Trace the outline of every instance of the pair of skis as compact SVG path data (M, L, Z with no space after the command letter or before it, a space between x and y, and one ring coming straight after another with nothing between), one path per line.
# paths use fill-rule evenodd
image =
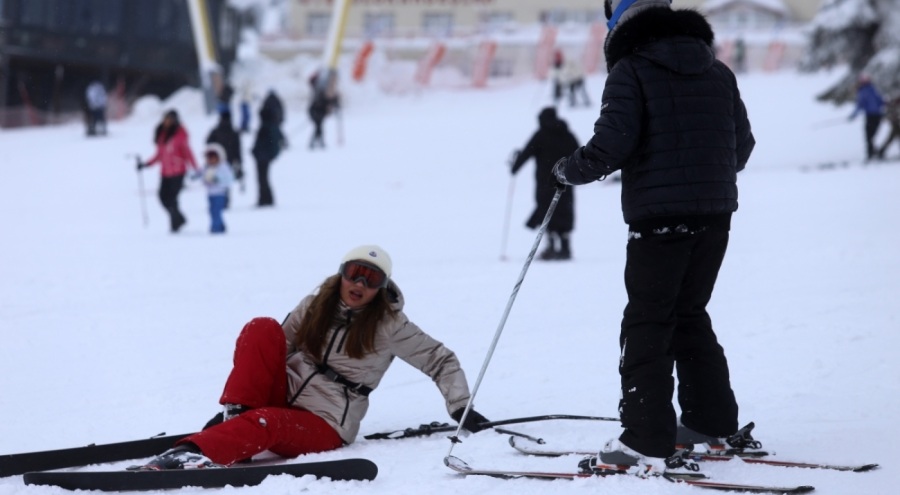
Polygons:
M219 487L227 485L238 486L258 485L266 476L280 474L299 476L309 475L336 480L373 480L377 474L377 466L367 459L352 459L307 463L284 462L265 465L239 465L227 468L157 471L110 471L48 472L53 470L152 457L170 448L178 441L193 433L167 435L161 433L153 437L145 439L47 451L0 455L0 477L22 475L26 484L59 486L68 489L102 490L106 491L171 489L186 486ZM455 430L456 426L434 422L420 427L368 435L369 439L392 439L414 437ZM494 427L496 431L516 435L499 427L509 424L562 419L571 420L594 420L617 421L617 418L568 415L545 415L509 419L487 423L483 427Z
M29 472L24 474L24 483L31 485L42 485L55 486L70 490L131 491L178 489L190 486L208 488L221 488L227 486L255 486L261 484L267 476L288 475L298 477L310 475L320 478L329 478L334 481L355 480L373 480L377 474L377 465L366 459L342 459L328 461L300 463L282 462L253 466L236 465L231 467L150 471L137 470L72 472L50 471Z
M373 480L377 474L377 466L367 459L348 459L308 463L283 462L263 465L238 465L234 467L187 470L156 471L70 472L42 472L48 470L114 462L157 455L190 434L168 435L161 434L147 439L58 450L18 454L0 455L0 477L25 474L24 480L27 484L52 485L69 489L124 490L150 490L180 488L186 486L216 487L257 485L267 476L277 474L300 476L308 475L335 480ZM593 455L597 453L574 450L556 450L539 446L546 443L543 439L503 429L503 425L546 420L586 420L617 421L617 418L567 415L544 415L490 422L480 425L510 435L510 446L525 454L538 456ZM484 475L503 478L575 479L624 473L624 468L617 466L600 466L600 473L526 471L479 469L468 464L456 457L448 456L444 462L451 469L465 475ZM738 455L715 451L708 453L694 453L692 459L698 461L727 461L739 456L747 463L775 466L862 472L877 468L878 464L842 465L786 461L767 458L765 452ZM771 486L724 483L710 480L698 472L679 475L669 474L658 476L667 480L704 488L752 493L805 493L813 490L812 486ZM398 439L455 431L456 426L436 422L413 428L369 435L366 439Z
M694 461L729 461L737 457L745 463L771 466L858 472L870 471L878 467L878 464L840 465L834 464L791 461L770 458L769 452L749 451L745 453L733 453L714 451L710 452L693 452L688 456ZM598 451L576 450L559 450L540 447L519 441L515 437L510 437L509 442L511 447L524 454L535 456L552 457L557 457L569 455L596 455Z
M665 474L657 476L668 481L683 483L698 487L724 491L737 491L747 493L783 493L790 494L807 493L813 491L814 487L805 485L799 486L772 486L739 484L710 481L705 475L697 473L682 474ZM594 473L566 472L525 471L479 469L472 467L457 457L447 456L444 461L447 466L455 471L464 475L485 475L504 479L525 478L560 479L568 479L589 478L599 475ZM601 466L607 473L599 476L626 474L625 468L618 466Z
M506 479L521 478L560 479L574 479L623 474L627 474L627 467L601 464L597 466L589 473L574 471L568 472L526 471L476 468L455 456L447 456L444 461L447 466L457 472L466 475L483 475ZM778 460L768 458L768 453L758 451L743 453L713 452L693 453L689 457L695 461L727 461L738 457L746 463L772 466L830 470L854 472L864 472L877 468L878 464L842 465ZM724 491L737 491L747 493L780 493L793 494L813 492L814 487L809 485L779 486L728 483L712 480L700 473L685 473L671 474L667 473L651 477L703 488ZM518 451L528 455L551 457L571 455L596 455L597 451L569 450L557 450L540 446L546 442L541 439L519 434L532 442L524 442L513 436L508 437L510 445Z
M147 471L84 471L66 472L49 470L115 462L150 457L161 453L189 434L167 435L161 434L147 439L56 450L16 454L0 455L0 477L22 475L25 483L31 485L49 485L71 490L132 491L175 489L191 486L210 488L218 488L226 486L256 486L269 475L313 476L337 481L350 480L373 480L377 475L377 465L366 459L345 459L305 463L281 462L261 464L238 464L232 467L179 470Z
M367 459L350 459L309 463L286 462L262 466L256 465L239 465L227 468L159 471L59 472L46 471L152 457L161 453L192 433L170 435L161 434L145 439L46 451L0 455L0 477L24 475L25 484L52 485L70 489L122 490L149 490L178 488L185 486L219 487L227 485L246 486L259 484L267 475L286 474L297 476L311 475L339 480L373 480L377 474L377 466ZM392 439L414 437L455 430L456 426L434 422L420 427L374 434L366 437L372 439ZM545 415L509 419L483 424L504 433L517 434L499 427L509 424L562 419L618 421L616 418L568 415Z

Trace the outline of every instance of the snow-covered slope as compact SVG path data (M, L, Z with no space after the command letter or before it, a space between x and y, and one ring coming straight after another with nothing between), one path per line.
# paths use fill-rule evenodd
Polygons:
M306 150L309 131L301 98L287 98L290 147L272 166L276 208L256 210L252 165L246 193L234 190L226 236L209 236L204 190L195 183L180 195L189 223L181 234L171 235L155 195L158 170L145 171L141 190L129 153L151 154L151 133L164 108L179 107L197 153L215 118L199 115L200 97L188 91L163 104L146 101L131 120L111 124L108 138L86 140L79 126L0 132L4 161L0 199L0 336L0 454L192 431L215 413L237 333L247 319L262 314L279 319L338 266L342 253L360 243L379 243L391 253L410 318L458 353L473 383L535 234L522 226L532 207L531 168L516 178L511 190L506 158L530 136L550 88L536 84L477 92L426 92L417 97L383 97L369 87L349 88L343 122L344 146L336 146L336 120L328 121L326 152ZM900 290L900 259L897 255L900 167L896 163L862 166L862 122L843 123L849 110L814 104L813 95L832 82L833 75L746 75L740 81L759 145L741 180L741 207L733 222L732 240L710 310L728 356L743 421L756 421L758 438L784 458L839 462L882 462L882 470L864 474L778 469L730 463L703 467L717 479L816 485L820 494L893 494L900 448L897 350ZM578 187L573 262L532 264L476 398L478 410L492 419L552 413L615 415L618 395L617 334L625 297L622 279L626 228L621 219L618 185L612 182ZM339 483L281 478L240 494L348 493L398 494L693 493L698 489L626 478L559 482L459 478L441 464L451 445L443 436L403 441L360 441L344 449L300 460L366 457L378 463L381 475L372 483ZM365 434L449 418L431 381L398 361L372 396L372 406L361 430ZM466 438L452 453L476 465L574 469L578 459L530 459L514 453L502 436L489 431ZM619 429L611 423L556 422L515 428L556 444L598 448ZM598 109L560 109L581 141L587 140ZM0 495L58 495L63 490L23 486L21 477L0 479ZM512 190L512 221L506 253L501 253L505 207ZM851 164L828 171L806 171L821 163ZM599 99L603 78L590 78L588 88ZM141 202L149 213L149 227L142 226Z

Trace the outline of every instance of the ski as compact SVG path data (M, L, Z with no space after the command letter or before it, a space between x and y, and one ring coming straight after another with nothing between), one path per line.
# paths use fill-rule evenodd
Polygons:
M310 475L320 478L329 478L333 481L360 480L372 480L376 477L378 469L374 463L366 459L345 459L319 462L297 463L280 463L261 466L193 469L152 471L129 471L28 472L24 476L24 483L30 485L48 485L70 490L129 491L167 490L187 487L220 488L227 486L253 486L261 484L265 478L271 475L288 475L298 477Z
M82 447L14 454L0 455L0 477L20 475L32 471L41 471L96 464L107 463L153 456L158 454L170 448L179 440L191 434L167 435L162 433L154 437L138 440L97 445L93 444Z
M864 472L873 470L879 467L879 464L875 463L852 465L843 465L824 463L789 461L757 457L749 457L745 456L713 453L694 453L689 456L694 460L703 461L728 461L736 457L740 458L744 462L750 464L768 465L769 466L828 470L854 472Z
M626 474L624 470L616 466L598 466L607 472L603 474L572 472L522 471L511 470L483 469L476 469L455 456L446 456L444 462L449 468L463 475L482 475L505 479L526 478L551 479L570 479L589 478L597 476L601 477ZM660 478L670 481L708 489L724 491L736 491L746 493L798 494L812 492L815 488L807 485L789 486L773 486L720 482L714 481L699 473L691 473L689 474L669 474L640 479L655 479Z
M430 423L404 429L366 435L364 438L368 440L393 439L400 439L413 437L426 436L436 433L449 432L457 431L458 426L436 421ZM485 428L492 428L512 424L553 420L580 420L603 421L610 421L619 422L620 418L559 414L552 414L517 418L495 421L488 421L479 425Z
M692 453L688 456L695 461L728 461L739 457L744 463L782 467L817 469L856 472L864 472L879 468L878 464L841 465L780 460L768 458L769 453L758 451L753 452L739 453L724 452L720 453ZM597 451L575 450L555 450L536 446L526 442L519 442L513 437L509 437L509 444L518 451L527 455L551 457L556 457L568 455L597 455Z

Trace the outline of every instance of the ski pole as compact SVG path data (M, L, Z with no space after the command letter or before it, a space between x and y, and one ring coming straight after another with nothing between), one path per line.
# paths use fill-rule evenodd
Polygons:
M544 415L514 418L486 422L479 425L484 428L493 428L497 431L509 434L509 432L496 427L507 425L554 420L578 420L619 422L621 418L615 417L592 416L561 414ZM365 440L399 439L426 436L436 433L449 432L456 430L457 426L435 421L428 424L423 424L417 427L365 435Z
M840 117L838 118L830 119L818 122L813 124L811 128L815 130L834 126L847 123L849 122L848 118L844 117Z
M342 111L338 106L335 113L337 128L337 141L339 147L343 146L344 142L344 131L343 126Z
M547 442L543 439L538 437L531 436L520 432L513 431L505 428L498 428L494 428L495 432L512 436L517 436L528 440L541 445L545 444Z
M147 228L149 224L149 218L147 210L146 201L144 194L144 186L143 177L140 169L137 169L138 184L138 188L139 198L141 208L143 224L144 228ZM141 163L140 157L137 153L132 155L135 159L137 164Z
M510 225L511 214L515 185L515 177L513 176L510 180L507 199L503 230L503 235L501 243L501 248L500 261L506 261L507 259L506 251Z
M566 188L558 186L536 236L534 243L511 294L480 371L473 388L454 435L450 437L451 445L445 458L445 464L451 456L455 444L460 442L459 437L468 414L472 407L473 402L482 381L511 309L529 267L534 257L562 194Z

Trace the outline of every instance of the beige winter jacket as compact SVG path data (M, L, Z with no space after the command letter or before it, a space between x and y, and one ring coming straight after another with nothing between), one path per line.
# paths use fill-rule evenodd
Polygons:
M470 396L465 375L455 354L441 343L428 335L408 319L402 311L404 300L399 288L391 281L387 289L394 309L398 311L395 317L383 320L376 331L375 351L360 359L352 359L342 351L348 320L354 313L345 307L336 315L334 324L326 339L325 358L326 364L346 379L375 389L394 358L400 358L432 378L445 398L448 414L465 406ZM290 405L310 411L328 422L348 445L353 442L368 408L368 397L326 377L318 371L312 357L294 346L296 331L314 296L310 295L304 298L285 320L283 325L288 347L287 365L288 383L288 401L296 397Z

